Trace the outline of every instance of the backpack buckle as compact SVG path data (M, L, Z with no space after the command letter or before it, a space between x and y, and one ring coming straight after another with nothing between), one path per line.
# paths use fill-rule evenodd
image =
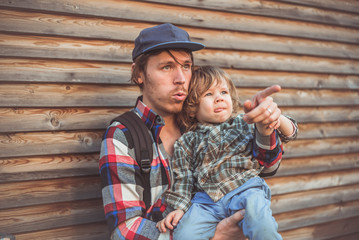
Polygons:
M141 172L144 173L149 173L151 169L151 161L148 159L142 159L141 162Z

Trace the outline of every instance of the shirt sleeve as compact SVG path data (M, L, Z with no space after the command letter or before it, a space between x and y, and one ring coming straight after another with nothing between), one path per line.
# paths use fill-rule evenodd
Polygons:
M278 133L275 129L271 135L267 136L261 135L255 127L255 132L253 144L253 157L258 161L260 165L264 166L263 173L267 175L274 175L280 164L281 158L282 160L283 149L281 141Z
M111 233L111 239L158 239L160 234L156 227L156 223L147 219L142 217L145 210L145 205L143 199L143 187L139 184L140 174L140 170L134 158L129 155L130 150L123 130L124 126L120 124L110 126L106 132L102 143L100 156L99 167L102 185L102 192L105 216L109 228Z
M189 148L185 147L182 141L184 136L183 136L174 144L174 152L173 156L171 160L171 166L173 174L173 184L171 190L165 191L165 199L168 205L174 209L180 209L186 212L190 208L191 204L191 200L193 188L193 170L191 166L191 154L189 154Z
M287 136L283 134L279 131L278 132L279 135L281 140L283 143L287 143L287 142L295 140L297 137L299 129L298 130L298 125L296 120L286 115L284 116L287 118L291 121L293 128L294 129L292 134L289 136Z

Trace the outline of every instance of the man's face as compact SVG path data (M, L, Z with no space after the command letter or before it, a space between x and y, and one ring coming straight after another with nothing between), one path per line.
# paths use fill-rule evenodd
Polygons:
M143 82L143 99L144 103L155 111L155 112L163 117L180 112L182 109L183 103L187 95L189 83L191 78L192 72L191 68L192 64L191 55L184 51L174 50L170 50L171 56L166 50L157 55L151 56L148 60L145 74L141 72L141 76L139 80Z

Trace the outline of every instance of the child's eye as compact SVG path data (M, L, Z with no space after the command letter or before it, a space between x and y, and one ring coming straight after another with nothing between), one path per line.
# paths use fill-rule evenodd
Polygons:
M224 91L223 89L222 94L228 94L229 92L225 90Z
M213 94L209 92L207 94L206 92L204 96L211 96Z

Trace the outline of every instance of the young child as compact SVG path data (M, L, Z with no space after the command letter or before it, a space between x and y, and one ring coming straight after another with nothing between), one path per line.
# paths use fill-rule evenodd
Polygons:
M278 226L272 215L270 207L270 189L260 176L267 176L274 175L280 163L282 152L281 138L286 142L295 138L297 133L297 126L295 121L281 115L277 121L267 126L260 124L247 124L243 119L243 114L237 114L239 104L235 87L228 75L218 67L205 66L194 69L188 96L183 109L182 120L188 131L175 143L175 149L173 157L170 163L173 171L174 182L171 189L165 193L167 204L175 210L171 212L161 221L156 224L160 232L166 232L166 228L174 229L174 239L210 239L214 234L217 223L241 209L245 209L245 219L238 224L242 227L244 235L250 239L266 239L271 240L282 239L277 230ZM274 114L270 109L268 114Z

